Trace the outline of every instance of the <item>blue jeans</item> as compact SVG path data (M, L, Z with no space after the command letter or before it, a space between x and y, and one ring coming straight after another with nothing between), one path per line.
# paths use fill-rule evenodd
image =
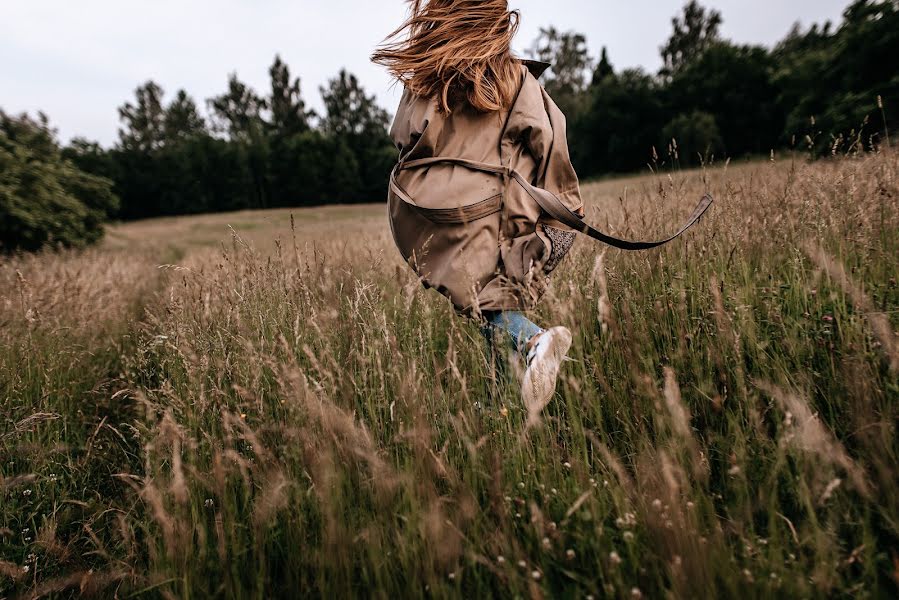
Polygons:
M485 381L488 398L502 398L502 392L511 373L507 363L508 352L498 347L499 338L510 345L512 350L524 357L527 352L527 343L533 336L543 332L544 330L526 318L523 313L516 311L498 311L486 311L482 313L486 323L482 326L481 331L487 342L486 356L488 363L489 374Z
M542 328L532 322L521 312L508 310L484 311L483 315L488 323L483 329L484 335L492 346L497 331L506 333L509 337L515 350L522 354L526 353L527 342L534 336L544 331Z

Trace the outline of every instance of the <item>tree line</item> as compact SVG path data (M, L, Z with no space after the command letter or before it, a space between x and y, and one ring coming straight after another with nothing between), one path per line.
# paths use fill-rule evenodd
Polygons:
M194 100L182 89L168 102L160 85L150 80L135 90L135 99L118 108L121 125L118 143L109 151L87 140L75 139L64 154L81 168L112 180L123 203L116 217L124 219L218 211L317 204L325 202L365 202L384 197L384 174L395 160L395 150L387 134L389 116L362 87L355 76L343 70L321 90L325 112L321 116L308 109L302 97L299 78L292 78L288 65L276 56L269 70L271 88L262 96L235 75L230 76L226 92L207 100L208 117L203 116Z
M680 165L694 165L704 161L766 154L774 150L791 149L818 157L837 152L872 149L887 141L890 129L896 129L899 112L899 0L855 0L845 9L840 26L815 24L804 30L797 24L774 48L734 44L719 35L723 19L718 11L706 9L693 0L672 21L672 33L660 50L663 66L655 75L640 69L614 70L605 48L595 62L587 53L585 37L575 32L560 33L554 29L543 30L532 51L538 58L555 63L544 84L569 117L569 142L574 163L582 177L636 170L649 164L675 161Z
M28 249L49 244L73 245L98 236L103 218L126 219L244 209L382 200L396 151L388 137L389 116L346 70L320 88L324 112L319 115L306 107L299 81L278 55L269 69L269 88L262 95L232 74L224 93L206 100L204 112L184 89L167 96L159 83L147 81L119 109L119 139L110 149L80 137L61 148L45 118L0 116L0 250ZM721 37L722 15L691 0L672 21L672 33L659 50L664 66L655 74L639 69L615 70L605 47L597 58L591 57L583 34L544 28L527 53L553 65L542 81L567 116L572 158L581 177L639 170L649 164L691 165L706 161L766 154L777 149L796 149L814 156L879 147L896 127L899 90L899 0L855 0L845 9L841 23L796 27L773 48L735 44Z

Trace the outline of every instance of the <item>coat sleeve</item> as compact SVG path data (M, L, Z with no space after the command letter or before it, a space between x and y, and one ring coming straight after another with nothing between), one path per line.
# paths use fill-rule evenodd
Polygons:
M525 117L528 126L522 130L527 148L539 164L537 179L534 184L555 194L571 210L580 216L584 216L584 206L580 191L578 178L570 159L565 116L543 87L533 77L527 77L525 91L529 96L523 104L523 108L528 112L534 111Z

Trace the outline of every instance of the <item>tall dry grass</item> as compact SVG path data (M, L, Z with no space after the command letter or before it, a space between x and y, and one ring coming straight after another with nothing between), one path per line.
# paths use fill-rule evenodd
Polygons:
M513 373L494 373L476 324L461 321L438 295L423 291L395 254L381 207L334 211L341 228L327 228L327 209L298 218L293 232L286 212L133 224L116 230L106 248L79 255L48 255L4 263L0 310L3 376L1 592L25 597L77 592L168 597L419 596L637 597L784 596L892 596L899 585L896 343L899 264L899 155L886 153L810 164L787 160L584 185L589 217L622 235L646 237L668 230L702 191L711 191L718 201L698 229L659 251L631 255L581 242L559 272L535 319L572 328L576 338L555 399L535 419L518 398ZM193 248L201 235L227 240L218 247Z

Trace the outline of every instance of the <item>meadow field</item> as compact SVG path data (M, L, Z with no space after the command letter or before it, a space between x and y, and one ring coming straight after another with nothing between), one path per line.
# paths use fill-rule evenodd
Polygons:
M150 220L112 226L97 248L0 258L0 597L253 598L292 597L728 598L783 597L891 598L899 595L899 285L899 153L885 152L810 162L801 156L585 183L589 220L626 238L653 238L676 226L706 190L717 200L698 227L660 250L628 254L581 239L559 269L534 319L571 328L575 341L553 401L538 415L528 415L517 393L514 361L505 374L490 370L477 324L456 317L443 297L422 289L393 246L383 204L246 212Z

